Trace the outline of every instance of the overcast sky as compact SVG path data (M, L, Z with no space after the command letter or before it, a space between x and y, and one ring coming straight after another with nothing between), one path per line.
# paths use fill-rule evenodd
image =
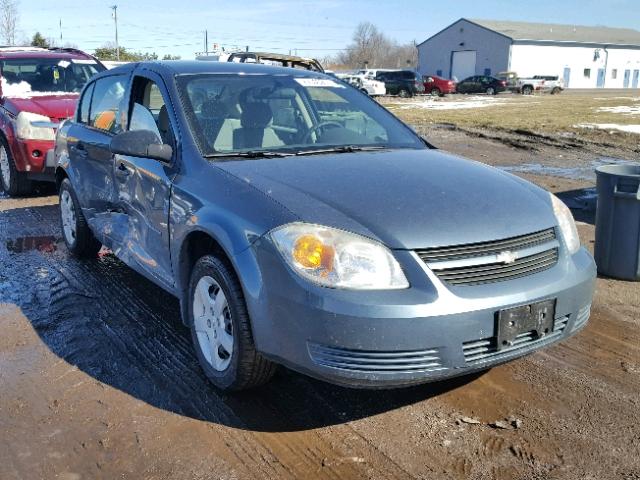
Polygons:
M129 49L157 53L161 56L167 53L180 55L185 59L193 59L195 52L204 50L204 29L208 30L209 45L216 43L230 47L249 45L251 49L281 52L295 51L306 56L326 57L347 46L357 23L364 21L372 22L389 36L401 42L422 41L461 17L621 27L640 29L640 0L538 0L532 1L464 0L448 1L400 0L297 0L236 0L232 1L198 0L82 0L19 0L19 33L26 39L39 30L45 37L60 38L59 20L62 20L62 43L70 42L90 51L114 39L114 24L109 6L118 4L119 44Z

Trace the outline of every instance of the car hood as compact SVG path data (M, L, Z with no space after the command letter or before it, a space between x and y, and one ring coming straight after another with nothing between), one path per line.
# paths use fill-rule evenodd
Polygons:
M336 227L378 239L391 248L414 249L497 240L530 233L552 227L556 222L548 195L545 191L521 179L494 168L435 150L393 150L376 152L364 152L222 162L217 164L220 168L249 183L297 216L301 221Z
M16 115L22 111L34 113L46 116L57 120L69 118L74 114L78 98L78 94L74 93L49 95L38 93L38 95L31 96L7 97L3 99L5 107L10 111Z

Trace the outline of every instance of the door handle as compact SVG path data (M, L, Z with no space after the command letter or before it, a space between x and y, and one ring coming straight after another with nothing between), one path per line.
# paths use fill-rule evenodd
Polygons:
M87 151L85 146L84 143L79 141L79 142L76 143L75 148L77 154L84 157L88 155L88 151Z
M123 162L119 162L119 163L116 170L116 174L120 176L126 177L130 175L131 173L129 169L127 167Z

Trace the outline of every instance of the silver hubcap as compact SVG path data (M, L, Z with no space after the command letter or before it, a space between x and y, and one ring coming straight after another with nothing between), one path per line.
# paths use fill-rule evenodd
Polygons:
M6 191L10 187L11 173L11 169L10 169L8 156L6 150L4 146L0 146L0 171L2 178L3 186Z
M226 297L220 285L211 277L205 276L200 279L196 286L193 302L194 326L200 349L208 364L217 371L224 371L230 363L234 346L233 329L230 311Z
M60 200L60 209L63 229L66 241L71 245L75 244L76 238L76 217L75 208L70 193L66 190L64 190L61 195Z

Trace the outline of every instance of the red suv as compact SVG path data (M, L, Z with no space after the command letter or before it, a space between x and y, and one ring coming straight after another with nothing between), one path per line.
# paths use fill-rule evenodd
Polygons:
M447 94L452 94L456 92L456 82L449 80L433 75L429 75L427 76L423 76L424 85L426 94L430 94L434 96L441 96Z
M60 122L70 117L74 114L79 93L88 79L106 68L96 58L82 51L68 48L48 49L33 47L0 47L0 184L5 192L12 196L31 193L32 181L55 181L54 175L53 150L55 133Z

